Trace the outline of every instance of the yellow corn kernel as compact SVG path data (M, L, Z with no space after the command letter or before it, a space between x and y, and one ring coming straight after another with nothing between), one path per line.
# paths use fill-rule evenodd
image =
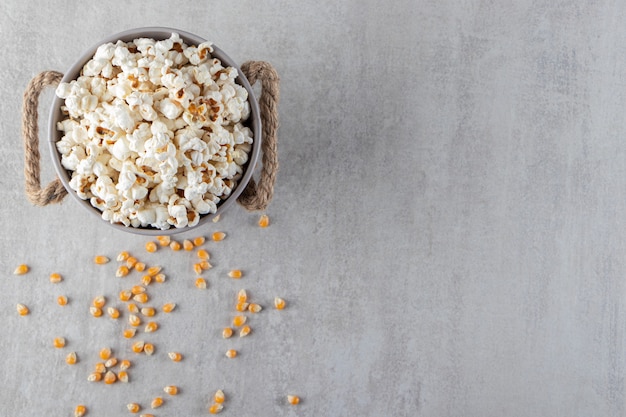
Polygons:
M130 271L128 267L125 265L120 265L117 269L115 275L120 278L128 275Z
M155 275L154 279L156 283L161 283L165 282L166 278L165 274L161 273L160 273L156 275Z
M169 352L168 355L171 360L175 362L180 362L182 359L182 354L181 354L177 352Z
M147 272L146 272L148 276L155 277L162 269L162 267L160 266L153 266L149 268L148 268Z
M220 389L218 389L214 395L214 399L215 403L221 404L224 403L225 399L225 395L223 391Z
M176 241L172 241L169 245L172 250L175 251L180 251L181 247L182 247L180 243Z
M107 370L105 364L101 362L98 363L97 362L94 368L94 372L101 374L104 374Z
M215 403L211 405L208 410L210 414L216 414L220 413L223 409L223 405L218 403Z
M87 410L85 406L83 405L77 405L74 410L74 417L82 417L86 415Z
M288 395L287 398L288 403L292 405L296 405L299 404L300 400L299 396L295 395Z
M188 251L192 251L194 247L193 243L190 240L186 239L183 242L183 246L184 250Z
M207 250L203 249L199 249L197 252L197 257L202 260L209 260L210 258L210 254Z
M61 275L57 273L51 273L49 277L50 282L53 283L58 283L62 281L63 280Z
M131 350L136 353L140 353L144 350L145 344L145 342L143 341L137 341L131 346Z
M139 309L137 305L133 303L129 303L128 305L127 303L127 308L130 313L134 314L138 314L140 310Z
M170 236L157 236L156 238L160 245L163 246L167 246L170 244L171 240Z
M149 297L147 293L142 293L133 296L133 300L138 302L141 303L146 303L149 299Z
M264 215L261 215L258 221L258 223L259 227L264 228L268 227L269 225L269 218L266 214L262 214Z
M169 386L164 387L164 392L168 394L173 396L178 394L178 390L177 386L171 385L167 385Z
M217 215L212 218L212 222L215 223L219 222L221 215L219 214Z
M111 319L118 319L120 315L120 313L118 309L114 307L108 307L107 309L107 313Z
M141 314L147 317L151 317L155 315L156 314L156 310L152 307L144 307L142 308L141 309Z
M129 301L132 296L132 292L129 290L121 290L119 294L119 299L124 302Z
M240 303L245 303L247 300L247 293L245 289L242 289L238 292L237 297L237 302Z
M104 376L104 380L105 384L112 384L116 382L117 380L117 375L112 371L107 371Z
M66 342L64 338L62 337L55 337L53 341L53 346L56 348L62 348L65 346Z
M120 370L125 371L131 367L131 363L130 361L125 359L125 360L120 361Z
M94 307L101 308L105 305L106 301L106 300L104 296L98 296L93 299L92 304Z
M156 252L158 248L156 243L154 241L150 241L146 243L145 246L146 251L152 253Z
M129 256L126 260L126 266L128 269L132 269L136 264L138 262L137 258L133 257L134 256Z
M164 402L162 397L159 396L154 398L151 403L151 408L154 409L158 408L162 406Z
M194 263L193 265L193 269L197 276L201 274L203 270L200 264L201 263Z
M105 362L105 366L108 368L111 368L115 366L118 362L117 358L113 357L109 359Z
M141 325L141 320L138 316L134 314L130 314L128 320L129 324L134 327L139 327L137 326Z
M134 328L128 328L130 329L125 329L123 332L123 336L126 338L130 338L134 337L136 333L136 329Z
M102 265L107 263L110 261L108 257L100 255L94 257L94 262L99 265Z
M130 413L135 413L139 412L141 408L139 404L135 403L129 403L128 405L127 403L127 408Z
M142 285L147 286L152 282L152 276L148 275L144 275L141 279Z
M106 361L107 360L111 357L112 352L110 348L106 347L103 347L99 352L99 356L101 359Z
M128 374L126 371L122 370L121 371L117 373L119 374L117 376L119 381L125 383L127 383L129 380Z
M193 244L196 246L200 246L204 244L205 242L205 238L206 237L200 236L193 239Z
M87 380L90 382L97 382L101 380L102 378L102 374L97 372L93 372L88 375Z
M66 356L65 360L68 365L73 365L77 363L77 356L75 352L71 352Z
M237 304L235 307L236 310L240 312L242 312L246 311L249 305L249 303L245 302L239 302L241 303L237 303Z
M146 288L140 285L136 285L131 288L131 291L134 296L135 295L140 294L146 292Z
M204 261L199 262L199 267L203 270L207 270L212 268L212 265L206 260L202 260Z
M57 297L57 304L61 305L59 306L63 306L67 305L68 301L68 299L66 296L62 295L61 295Z
M274 305L276 309L281 310L285 308L286 304L285 300L281 298L277 297L275 297L274 301Z
M228 276L235 279L238 279L242 277L242 271L237 269L229 271Z
M152 414L147 413L146 414L142 414L138 417L156 417Z
M169 313L173 311L176 307L176 304L171 302L163 305L162 309L164 313Z
M141 272L145 271L146 267L146 264L142 262L138 262L134 265L134 269L139 272Z
M227 235L223 232L214 232L212 235L212 240L215 241L223 241L226 236Z
M230 349L226 351L225 355L229 358L234 358L236 357L238 353L237 351L233 349Z
M101 317L103 313L101 308L91 306L89 310L90 314L94 317Z
M144 353L147 355L151 356L154 352L155 349L153 344L149 343L145 343L144 348Z
M155 322L148 322L145 327L144 330L145 333L150 333L156 331L158 328L158 324Z
M195 286L199 289L205 289L207 288L207 284L205 279L200 277L195 280Z
M254 303L250 303L248 307L248 311L249 311L252 313L257 313L261 311L262 309L262 307L258 304Z
M246 323L247 317L242 315L238 315L233 318L233 324L235 327L239 327Z
M239 334L239 337L244 337L248 335L251 331L251 329L249 325L246 325L242 327Z
M233 334L233 329L229 327L227 327L222 330L222 337L226 339L231 337Z
M18 303L16 307L19 315L24 316L29 314L29 310L28 307L23 304L19 303Z
M116 260L120 262L126 261L130 256L129 252L125 251L121 251L117 256Z

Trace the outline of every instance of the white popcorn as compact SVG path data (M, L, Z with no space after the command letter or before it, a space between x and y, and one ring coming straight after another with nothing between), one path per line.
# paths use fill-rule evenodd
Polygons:
M253 140L251 130L242 124L250 115L247 91L235 82L237 71L231 67L224 67L219 60L211 56L213 49L209 42L190 47L174 32L169 39L161 40L142 38L129 42L108 43L99 47L93 57L86 63L77 79L57 86L56 95L65 100L62 109L69 116L56 126L64 134L56 144L64 168L71 172L70 185L80 198L87 200L102 213L102 219L127 226L166 229L170 227L192 227L198 223L202 215L216 212L218 204L229 196L243 172L243 166L248 162Z

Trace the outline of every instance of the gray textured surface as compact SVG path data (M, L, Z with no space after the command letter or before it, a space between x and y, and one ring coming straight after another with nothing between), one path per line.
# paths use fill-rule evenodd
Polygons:
M79 401L90 406L89 416L123 416L127 401L146 402L167 383L179 384L182 392L155 416L204 415L208 393L222 387L229 397L224 416L621 416L625 414L625 208L626 8L620 2L482 1L366 1L340 2L177 2L78 4L56 1L3 2L0 6L2 44L0 123L4 144L0 167L2 206L0 313L2 317L0 415L14 417L40 415L68 416ZM229 232L229 238L213 250L216 267L208 277L210 289L203 293L192 288L188 254L143 255L143 240L96 223L73 201L46 208L30 207L23 194L23 152L20 140L20 98L28 80L40 70L67 68L82 50L115 31L150 25L174 26L209 38L236 60L259 59L271 61L282 76L280 148L281 169L270 213L273 223L266 231L255 227L257 216L236 207L215 227ZM158 318L163 327L154 337L158 353L152 358L137 358L130 385L106 387L85 382L98 348L108 345L128 357L128 343L119 337L121 325L86 315L89 299L100 293L112 296L128 283L112 278L113 264L97 269L89 261L96 252L113 256L121 249L132 250L150 263L165 264L171 280L153 292L156 304L174 298L181 308L172 316ZM275 294L285 296L290 308L280 313L268 308L251 320L255 332L246 339L223 341L218 334L232 315L231 299L241 286L266 307ZM69 369L49 341L63 333L82 361ZM23 278L10 275L16 263L29 262L33 271ZM222 276L233 265L248 273L239 283ZM163 357L170 348L184 352L186 360L174 365ZM298 408L284 405L284 396L293 391L304 398ZM20 300L33 308L30 317L17 317L14 305ZM54 297L62 291L72 298L66 310L54 305ZM242 355L231 362L222 356L228 346L238 346ZM52 269L66 276L56 287L46 281ZM52 178L51 164L45 163L45 178Z

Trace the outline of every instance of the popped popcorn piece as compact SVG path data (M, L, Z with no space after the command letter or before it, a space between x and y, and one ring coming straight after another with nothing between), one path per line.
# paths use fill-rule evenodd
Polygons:
M83 68L78 79L57 86L56 95L65 100L61 110L68 116L56 126L64 134L56 144L64 168L71 172L70 187L102 212L102 219L128 226L164 229L195 226L203 215L216 212L218 204L229 196L241 177L253 143L252 131L242 124L250 115L247 90L235 82L238 74L235 68L223 66L221 61L211 55L213 49L211 43L205 42L198 45L186 45L177 33L172 33L171 38L160 40L141 38L128 42L119 41L101 45Z

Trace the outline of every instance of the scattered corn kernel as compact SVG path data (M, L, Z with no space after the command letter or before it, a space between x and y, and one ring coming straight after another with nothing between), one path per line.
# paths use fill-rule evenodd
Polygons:
M142 285L147 286L152 282L152 276L148 275L144 275L141 279Z
M130 314L128 320L129 324L134 327L139 327L137 326L141 325L141 320L138 316L134 314Z
M117 268L116 273L115 272L116 277L124 277L128 275L130 271L129 272L129 268L125 265L122 265Z
M139 412L141 408L139 404L135 403L129 403L128 405L127 403L127 408L130 413L135 413Z
M118 319L120 315L120 313L118 309L114 307L108 307L107 309L107 313L111 319Z
M134 265L134 269L139 272L141 272L145 271L146 267L146 264L142 262L138 262Z
M259 227L264 228L268 227L269 225L269 218L266 214L262 214L264 215L261 215L258 221L258 223Z
M99 356L101 359L106 361L107 360L111 357L112 352L110 348L106 347L103 347L99 352Z
M197 276L201 274L203 270L200 264L201 263L194 263L193 265L193 269Z
M130 256L129 252L125 251L121 251L117 256L116 260L120 262L126 261Z
M148 322L145 327L144 330L145 333L150 333L156 331L158 328L158 324L155 322Z
M145 345L144 341L136 341L131 347L132 351L136 353L141 353L144 349Z
M66 296L62 295L61 295L57 297L57 304L61 305L59 306L63 306L67 305L68 301L68 299Z
M95 307L96 306L91 306L89 310L90 314L94 317L101 317L103 313L101 308Z
M166 278L165 274L161 273L158 273L154 278L155 282L160 283L161 283L165 282Z
M292 405L296 405L299 404L300 400L299 396L295 395L288 395L287 398L288 403Z
M106 300L104 296L98 296L93 299L92 304L94 307L101 308L105 305L106 301Z
M112 384L116 382L117 380L117 375L112 371L107 371L104 376L104 380L105 384Z
M94 368L94 372L101 374L104 374L107 370L105 364L101 362L98 363L97 362Z
M136 333L136 329L134 328L128 328L123 331L123 336L126 338L130 338L134 337Z
M246 302L240 303L242 302L238 303L237 304L235 308L237 311L242 312L246 311L249 305L250 304Z
M129 290L121 290L119 294L119 299L124 302L129 301L132 296L132 292Z
M252 313L257 313L261 311L262 309L262 307L258 304L254 303L250 303L248 307L248 311L249 311Z
M127 308L130 313L134 314L138 314L140 310L139 310L138 306L134 303L129 303L128 305L127 303Z
M131 362L130 361L125 359L125 360L120 361L120 370L124 371L130 368L131 364Z
M195 286L199 289L205 289L207 288L207 284L205 279L200 277L195 280Z
M176 386L172 385L167 385L169 386L164 387L164 392L168 394L173 396L178 394L178 389Z
M208 251L204 249L199 249L197 252L197 257L202 260L208 260L210 259L210 255Z
M18 303L16 307L19 315L24 316L29 314L29 310L28 307L23 304L19 303Z
M157 236L156 238L160 245L163 246L167 246L170 244L171 240L170 236Z
M181 245L180 243L176 241L172 241L169 245L172 250L175 251L180 251L181 247Z
M58 283L62 281L62 277L60 274L56 273L52 273L51 275L50 273L49 279L51 283Z
M251 329L249 325L246 325L242 327L239 334L239 337L244 337L248 335L251 331Z
M154 409L158 408L162 406L164 402L162 397L159 396L154 398L151 403L151 408Z
M247 293L245 289L241 289L238 293L237 295L237 299L238 303L243 303L247 301Z
M215 241L222 241L226 236L227 235L223 232L214 232L212 235L212 240Z
M176 352L169 352L168 355L171 360L175 362L178 362L182 360L182 356L180 353Z
M285 308L286 304L285 300L281 298L277 297L275 297L274 301L274 305L276 309L281 310Z
M138 417L156 417L152 414L142 414Z
M193 244L196 246L200 246L204 244L205 242L205 238L206 237L200 236L193 239Z
M208 410L210 414L216 414L220 413L223 409L223 405L218 403L215 403L211 405Z
M212 222L215 223L219 222L221 215L219 214L217 215L212 218Z
M152 277L156 276L162 269L162 267L160 266L153 266L149 268L148 269L146 273L148 275Z
M68 365L72 365L76 364L77 360L77 356L75 352L71 352L66 356L65 360Z
M183 242L183 246L184 250L189 251L193 250L194 246L192 242L190 240L186 239Z
M102 378L102 374L97 372L93 372L88 375L87 380L90 382L97 382L101 380Z
M235 327L239 327L246 323L247 317L242 315L238 315L233 318L233 324Z
M105 362L105 366L108 368L111 368L115 366L118 362L117 358L113 357L109 359Z
M117 376L119 381L126 383L129 381L128 373L126 371L122 370L121 371L117 373L119 374Z
M176 304L174 303L167 303L163 305L162 309L164 313L169 313L171 312L176 308Z
M94 257L94 262L99 265L102 265L107 263L110 261L108 257L100 255Z
M74 413L74 417L82 417L86 415L87 411L86 407L83 405L77 405L75 408Z
M236 357L238 353L237 351L233 349L230 349L226 351L225 355L229 358L234 358Z
M218 389L214 395L214 399L215 403L221 404L224 403L225 399L225 395L223 391L220 389Z
M212 265L206 260L199 262L199 267L203 270L207 270L212 268Z
M156 252L158 248L156 243L154 241L150 241L145 244L145 248L148 252L152 253Z
M141 303L146 303L149 299L149 297L147 293L141 293L133 296L133 300L138 302Z
M228 276L235 279L238 279L242 277L242 271L237 269L229 271Z
M64 347L66 343L65 338L61 337L55 337L53 341L53 346L56 348L62 348Z
M131 288L131 291L134 296L135 295L140 294L146 292L146 288L140 285L136 285Z
M156 310L152 307L142 307L141 310L141 314L147 317L151 317L155 315L156 314Z
M222 333L222 337L226 339L231 337L233 334L233 329L229 327L227 327L223 329Z
M133 268L137 263L138 261L136 257L130 256L126 259L126 267L129 269Z
M149 343L146 343L144 346L144 352L145 354L150 356L153 354L155 349L153 344Z

